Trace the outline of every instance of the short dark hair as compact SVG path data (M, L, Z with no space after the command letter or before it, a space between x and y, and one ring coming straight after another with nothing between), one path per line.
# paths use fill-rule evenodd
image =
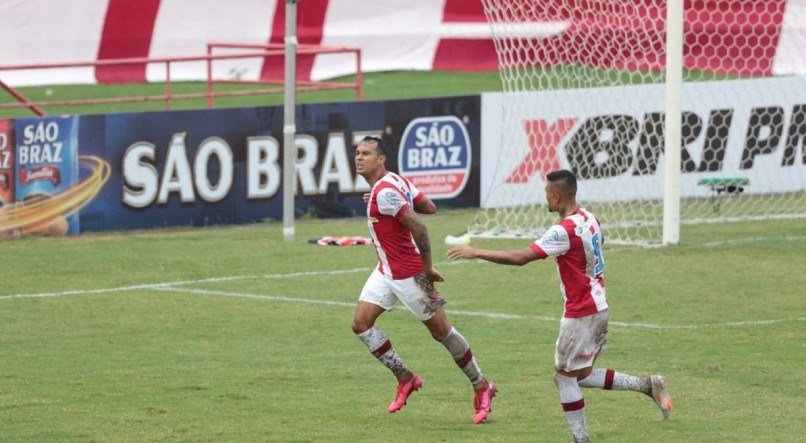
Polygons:
M365 136L360 142L359 144L370 141L375 143L377 151L379 155L386 155L386 147L381 138L373 136Z
M573 172L569 170L557 170L549 173L546 177L548 182L559 185L561 192L564 196L576 196L577 186L576 178Z

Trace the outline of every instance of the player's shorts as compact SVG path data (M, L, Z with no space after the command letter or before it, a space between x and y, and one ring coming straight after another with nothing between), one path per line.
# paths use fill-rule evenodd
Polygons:
M396 280L384 275L376 268L367 280L361 292L359 300L377 305L386 310L391 310L399 300L416 316L422 321L428 320L434 316L439 308L446 303L435 288L434 284L422 275Z
M607 341L607 332L609 316L609 309L588 316L577 318L561 318L559 335L556 343L555 354L555 368L568 372L592 366L595 358L605 348Z

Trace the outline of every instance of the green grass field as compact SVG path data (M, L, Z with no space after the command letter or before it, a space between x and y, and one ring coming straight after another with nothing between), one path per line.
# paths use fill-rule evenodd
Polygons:
M357 295L377 258L370 247L324 247L308 244L304 240L324 235L367 235L363 219L298 221L296 243L284 243L277 222L236 227L93 234L72 238L28 238L0 242L5 276L0 299L0 441L569 441L569 434L552 380L553 348L562 308L554 262L536 262L519 269L478 262L446 263L443 237L464 230L476 212L450 210L427 218L437 262L447 281L439 287L448 300L449 317L470 342L485 374L499 384L501 391L487 425L472 426L472 392L448 354L403 307L383 316L379 322L408 364L425 378L425 384L401 413L390 415L385 410L394 393L394 380L355 337L349 328ZM606 275L612 310L609 346L599 364L634 374L662 373L668 376L677 409L666 422L649 398L632 393L585 390L588 422L594 441L800 441L806 433L799 406L806 392L802 358L806 353L806 305L803 300L803 260L806 220L683 226L684 244L658 250L605 245ZM478 245L495 248L521 248L525 241L479 240Z

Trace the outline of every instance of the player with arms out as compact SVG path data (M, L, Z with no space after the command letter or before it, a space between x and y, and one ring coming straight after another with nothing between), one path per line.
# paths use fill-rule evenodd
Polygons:
M556 258L565 304L555 351L555 380L563 410L576 442L590 442L584 415L584 399L579 387L636 391L649 395L656 403L666 419L673 407L664 376L637 377L609 369L593 368L594 363L606 345L609 314L609 305L605 293L604 270L605 264L602 252L603 239L599 221L596 216L579 207L576 201L576 178L570 170L559 170L548 174L545 190L549 211L558 213L561 221L552 227L539 239L522 250L502 251L478 249L467 246L457 246L448 251L448 256L453 260L478 258L500 264L521 266L533 261L551 256Z
M371 187L371 192L366 197L369 230L380 262L366 282L361 292L351 329L376 358L394 374L398 381L396 396L387 410L392 414L402 408L411 394L423 385L422 378L410 370L396 352L386 334L375 325L376 320L399 300L425 324L434 339L443 344L459 367L469 379L475 392L474 400L475 414L472 421L476 424L485 421L491 409L491 403L497 392L495 384L485 379L467 341L450 323L443 308L445 301L435 289L434 282L444 281L442 275L433 267L428 230L414 213L431 214L436 213L436 205L405 178L385 170L386 151L381 138L366 137L356 146L355 157L356 172L365 178Z

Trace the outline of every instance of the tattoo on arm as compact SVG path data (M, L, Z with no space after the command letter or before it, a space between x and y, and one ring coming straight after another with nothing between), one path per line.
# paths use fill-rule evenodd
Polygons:
M412 230L412 233L414 240L420 251L420 254L424 261L426 257L430 257L430 241L427 230L424 225L420 225L423 229L418 229Z
M413 210L409 213L405 214L399 221L410 230L415 243L419 250L424 267L428 268L432 266L431 255L430 240L426 226L419 221L413 213Z

